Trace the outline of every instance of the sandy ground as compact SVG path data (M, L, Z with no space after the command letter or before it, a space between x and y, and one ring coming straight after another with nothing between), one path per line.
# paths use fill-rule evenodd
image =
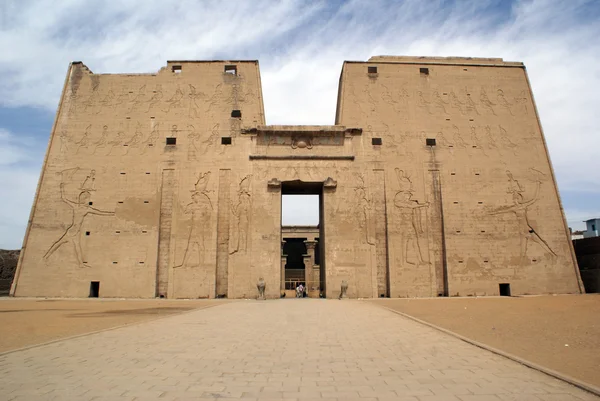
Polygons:
M505 297L468 298L407 299L387 299L367 301L399 311L442 327L469 338L594 385L600 386L600 294L586 294L511 298Z
M80 299L76 300L0 298L0 352L6 351L76 335L152 319L162 316L213 306L228 301L226 300L92 300Z

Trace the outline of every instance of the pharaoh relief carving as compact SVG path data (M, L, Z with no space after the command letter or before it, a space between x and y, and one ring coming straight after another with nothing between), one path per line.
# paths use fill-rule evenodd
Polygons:
M191 202L186 205L184 209L184 213L189 216L189 222L190 226L187 239L185 250L180 264L174 266L174 268L187 267L198 267L204 263L206 256L206 242L210 234L210 224L213 207L210 195L211 191L207 189L211 174L209 171L204 173L200 173L191 193Z
M172 97L167 100L167 106L164 111L168 114L174 109L178 109L181 108L184 95L180 87L178 86L175 92Z
M515 179L511 171L507 170L506 174L508 178L508 182L507 193L511 195L511 204L502 206L489 211L489 215L496 215L508 213L513 214L516 220L516 230L520 239L520 255L523 260L527 259L529 250L532 243L537 245L548 255L554 259L557 255L551 248L547 242L537 231L531 222L529 216L529 208L539 200L539 194L544 174L532 168L528 171L534 176L534 188L533 195L527 199L524 195L527 191L517 179Z
M148 137L141 143L142 146L140 154L145 154L146 150L150 150L155 147L158 142L159 137L160 139L159 128L160 123L154 123L151 131Z
M189 84L190 93L188 94L189 102L189 109L188 116L191 118L199 118L201 117L199 101L204 97L203 93L198 91L195 86Z
M417 106L422 109L428 114L432 114L432 112L430 108L430 103L425 97L422 91L417 91Z
M233 246L229 253L231 254L238 253L246 253L247 249L248 241L249 225L251 209L251 195L250 193L251 175L247 175L239 183L236 199L231 204L231 212L233 216L232 231L232 236L233 240L229 243Z
M448 114L446 108L447 103L446 103L437 90L433 92L432 99L433 107L436 112L440 112L446 114Z
M521 114L526 115L530 114L529 113L528 106L529 100L528 95L526 90L522 90L514 99L515 105L517 106L517 110L519 110Z
M104 125L102 129L102 131L101 135L99 139L93 143L94 147L92 153L93 154L94 154L100 149L104 149L108 146L109 140L108 136L109 136L108 126Z
M60 146L59 151L61 155L63 155L69 151L69 145L70 139L66 130L62 130L59 135L59 140Z
M417 200L413 199L414 190L412 181L403 170L396 168L395 171L399 188L394 198L394 205L398 211L399 221L399 227L398 232L400 239L400 260L403 265L424 265L430 263L423 257L422 242L424 241L423 216L422 210L429 207L429 202L422 203Z
M353 109L357 111L360 116L368 117L370 114L370 108L362 102L360 97L356 93L356 89L354 84L349 84L348 87L349 96L352 101L353 105Z
M452 128L453 133L452 138L455 146L459 148L463 148L463 149L468 147L468 145L463 139L460 133L460 129L457 125L453 125Z
M394 91L390 90L387 86L382 84L382 94L381 98L383 102L391 106L396 113L401 113L404 117L408 107L409 97L410 97L403 84L399 90Z
M455 93L454 91L450 91L448 95L450 108L453 109L457 110L461 115L465 115L466 114L466 110L465 103L461 101Z
M80 151L85 150L87 149L91 142L91 125L88 125L85 130L81 138L78 142L75 142L77 146L76 154L80 153Z
M67 169L60 172L61 180L59 185L61 201L70 208L70 218L67 223L67 227L61 236L56 239L46 252L43 257L47 264L51 262L52 255L65 244L72 251L78 263L78 266L82 268L91 267L86 259L81 246L82 227L86 218L88 215L109 216L114 216L116 212L102 210L92 207L90 200L92 194L95 190L95 170L91 170L82 182L77 190L78 194L75 199L70 199L65 193L65 186L69 185L73 178L72 177L81 169L77 168Z
M136 126L136 130L132 136L128 141L124 143L125 148L124 154L129 154L130 150L134 148L138 148L142 142L143 138L142 128L141 127L141 123L138 122Z
M109 141L108 142L109 152L108 150L107 155L111 155L115 149L115 148L119 149L124 143L126 139L125 134L122 129L119 129L116 134L114 138L113 138Z
M485 90L485 88L481 87L480 94L480 106L482 107L489 113L496 115L496 113L494 109L495 103L491 102Z
M514 115L511 109L512 105L506 98L502 89L498 89L497 92L497 99L498 105L504 108L510 115Z
M163 98L163 94L162 87L160 84L158 84L155 91L153 91L153 93L148 101L148 106L146 110L147 113L160 109L159 108Z
M198 142L201 137L201 133L197 132L194 126L190 124L187 126L188 132L189 132L187 136L189 145L188 148L188 161L197 160L197 156L199 152L199 146Z
M372 234L370 231L370 226L373 200L368 197L363 173L362 174L356 174L357 180L357 185L354 189L355 193L356 207L355 205L359 220L358 222L361 233L360 238L360 242L363 244L375 245Z
M97 103L98 103L99 93L100 82L98 77L91 77L92 84L92 88L91 93L82 103L83 107L83 111L86 112L90 109L94 108Z
M146 100L145 101L146 95L146 85L142 85L137 91L137 92L131 102L130 112L135 112Z
M473 114L478 115L480 114L477 108L476 104L473 100L469 92L466 95L464 108L465 107L466 114Z
M212 95L207 99L208 106L206 109L206 114L210 116L211 116L214 109L218 107L221 102L223 98L223 84L221 83L216 86L214 91Z

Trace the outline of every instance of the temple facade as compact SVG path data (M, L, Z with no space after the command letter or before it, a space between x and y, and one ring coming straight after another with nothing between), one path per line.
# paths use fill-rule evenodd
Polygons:
M69 66L11 292L13 296L181 298L255 298L257 280L264 278L267 298L279 298L298 272L286 272L285 243L301 241L306 248L303 278L310 296L339 297L342 280L348 283L349 298L507 295L582 292L582 286L545 141L524 65L493 58L441 58L380 56L364 62L344 62L340 76L335 126L266 126L258 61L171 61L155 74L95 74L79 61ZM319 196L319 224L300 236L281 228L282 194L311 194Z

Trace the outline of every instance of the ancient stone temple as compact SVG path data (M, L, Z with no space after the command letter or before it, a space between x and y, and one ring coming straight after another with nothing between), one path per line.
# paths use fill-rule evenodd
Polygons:
M11 293L16 296L214 298L256 298L258 280L264 277L266 298L279 298L294 274L303 274L310 296L339 297L342 280L347 283L349 298L502 295L582 292L582 288L538 115L523 63L493 59L390 57L373 57L367 62L344 62L341 73L334 126L266 126L258 61L172 61L153 74L95 74L79 61L70 65L52 132ZM318 194L320 206L319 228L299 237L281 229L282 194ZM286 272L286 239L303 238L301 273Z

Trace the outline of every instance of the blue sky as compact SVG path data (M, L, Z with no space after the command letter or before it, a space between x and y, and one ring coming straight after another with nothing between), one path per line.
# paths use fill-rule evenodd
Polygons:
M491 1L484 0L462 1L306 1L302 0L176 1L125 0L118 2L63 0L59 2L2 0L0 6L0 184L0 248L20 248L44 154L69 61L80 60L97 73L152 72L163 67L168 59L260 59L267 124L333 124L339 74L343 60L367 60L370 56L383 55L501 57L510 61L523 61L527 67L551 155L568 221L573 228L580 228L584 219L600 216L600 139L597 117L600 107L600 2L579 0ZM290 216L314 216L314 206L307 211L302 203L291 202L286 219L288 223L301 224Z

